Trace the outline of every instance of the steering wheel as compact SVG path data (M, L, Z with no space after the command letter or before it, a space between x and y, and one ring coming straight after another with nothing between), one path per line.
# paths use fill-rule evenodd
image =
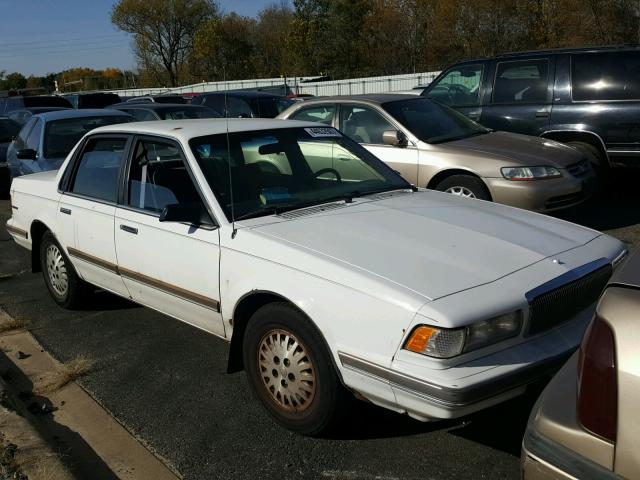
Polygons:
M328 173L333 173L336 178L337 182L342 182L342 180L341 176L339 172L333 168L328 167L330 168L324 168L314 173L314 176L317 178L323 174Z
M449 90L448 92L452 100L466 100L472 92L468 88L462 85L453 84L449 86Z

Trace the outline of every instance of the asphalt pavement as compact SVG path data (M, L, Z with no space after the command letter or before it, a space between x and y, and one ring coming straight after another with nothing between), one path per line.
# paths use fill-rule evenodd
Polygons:
M244 373L225 374L227 344L215 337L151 310L105 293L99 293L88 309L72 312L61 309L50 298L40 274L30 274L29 254L10 241L4 229L0 227L0 306L16 318L28 320L31 332L56 359L66 361L81 354L96 360L96 368L81 380L81 384L132 433L169 462L187 479L285 478L408 479L519 479L520 443L530 410L540 390L537 384L524 396L467 418L454 421L423 423L360 401L355 402L349 420L330 438L315 439L298 436L274 424L250 392ZM632 248L640 241L640 211L635 191L620 188L606 198L598 198L579 208L557 215L608 232L626 241ZM0 201L0 221L2 226L10 213L9 202ZM634 188L637 182L625 179L624 184Z

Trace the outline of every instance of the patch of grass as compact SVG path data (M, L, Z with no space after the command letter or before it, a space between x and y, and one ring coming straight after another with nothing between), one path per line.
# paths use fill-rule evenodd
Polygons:
M83 355L80 355L72 360L61 365L56 369L44 378L42 383L37 389L37 393L41 394L54 392L84 375L93 369L95 362L91 359Z
M7 315L2 315L2 312L0 312L0 333L2 333L13 330L21 329L26 327L27 323L26 321L20 319L16 319Z

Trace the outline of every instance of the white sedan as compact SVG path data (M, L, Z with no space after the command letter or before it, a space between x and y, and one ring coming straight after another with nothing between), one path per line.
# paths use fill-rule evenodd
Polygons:
M236 119L151 122L115 125L96 129L82 139L59 170L17 178L11 187L13 216L6 225L16 242L32 251L33 271L43 270L46 285L56 302L71 309L87 299L95 285L188 323L230 342L229 373L244 369L259 400L279 423L296 432L315 435L334 425L347 404L345 394L350 391L378 405L424 420L458 417L521 394L528 383L552 372L577 347L603 286L626 251L620 242L601 233L555 219L498 204L416 189L362 147L333 128L293 121Z

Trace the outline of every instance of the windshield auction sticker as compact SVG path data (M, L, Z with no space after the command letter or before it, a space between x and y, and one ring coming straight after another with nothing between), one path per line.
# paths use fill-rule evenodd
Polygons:
M336 129L328 127L314 127L310 128L305 128L305 131L311 136L315 138L324 137L341 137L342 135Z

